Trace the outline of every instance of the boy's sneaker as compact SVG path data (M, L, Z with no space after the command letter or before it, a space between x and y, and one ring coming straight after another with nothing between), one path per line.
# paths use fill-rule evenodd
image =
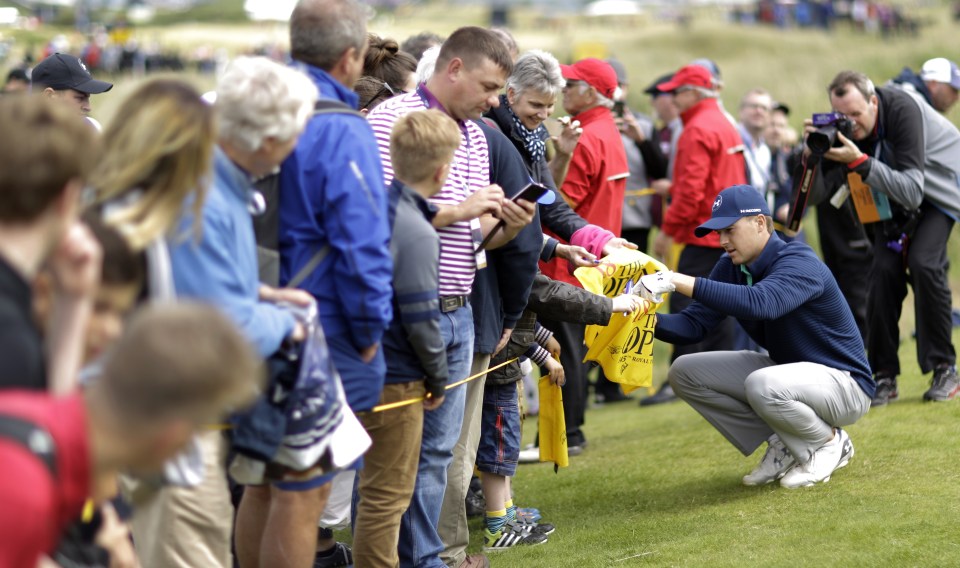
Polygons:
M767 484L783 477L791 467L795 465L796 461L777 434L772 434L768 440L768 447L762 459L752 472L743 477L742 483L747 486L755 486Z
M515 522L521 529L523 531L528 534L537 534L548 535L555 532L555 526L549 523L535 522L524 521L519 516Z
M876 385L876 389L875 394L871 402L871 407L881 406L898 399L899 393L898 394L896 375L877 374L875 377Z
M923 401L945 401L953 399L960 390L960 383L955 366L951 365L935 369L930 388L923 394Z
M493 552L506 550L515 546L520 545L530 546L539 545L548 541L547 536L540 534L524 532L520 526L513 522L507 522L497 533L491 533L486 529L484 529L484 552Z
M783 487L794 488L810 486L820 482L825 483L829 481L833 472L847 465L854 454L854 448L852 442L846 432L839 428L834 438L819 448L807 462L797 465L784 475L780 482Z
M351 566L353 562L351 548L343 543L337 542L332 549L320 552L315 556L314 568L338 568Z

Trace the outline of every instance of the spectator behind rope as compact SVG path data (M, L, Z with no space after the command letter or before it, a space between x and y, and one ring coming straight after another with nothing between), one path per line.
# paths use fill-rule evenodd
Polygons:
M125 237L134 251L145 251L147 260L147 294L152 301L172 301L176 296L168 248L165 240L179 224L180 214L186 205L193 211L196 221L182 238L196 239L200 237L200 215L206 196L216 131L213 110L187 82L171 79L161 79L148 82L133 92L122 104L104 134L105 154L95 169L92 184L95 210ZM196 487L168 486L160 489L141 484L134 503L139 509L132 525L142 565L146 568L172 565L175 558L207 559L206 566L228 565L230 524L221 519L222 511L196 505L217 502L208 495L227 490L216 485L216 476L205 476ZM217 464L216 446L208 436L197 438L195 458ZM193 464L185 470L189 476L201 476L203 464ZM187 484L186 478L175 481Z
M369 46L364 59L363 76L369 76L381 80L392 95L413 91L416 87L415 73L416 75L417 60L410 54L399 50L396 40L381 37L371 33L368 37Z

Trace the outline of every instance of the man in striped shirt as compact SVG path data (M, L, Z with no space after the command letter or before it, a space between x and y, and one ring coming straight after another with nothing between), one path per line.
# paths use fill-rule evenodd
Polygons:
M413 91L386 101L367 115L379 145L387 184L392 180L393 170L389 153L390 134L394 124L402 116L411 112L431 108L443 110L458 122L462 138L444 188L430 201L439 209L433 221L440 237L439 285L442 335L446 347L450 384L456 383L468 375L473 354L473 316L468 300L476 270L485 266L484 254L474 252L483 236L502 220L505 227L488 243L488 248L495 248L509 241L532 219L535 209L533 204L505 201L502 188L490 184L489 148L483 132L472 120L479 119L482 113L499 104L498 96L512 68L511 56L499 38L483 28L465 27L454 32L442 46L432 78ZM462 386L449 391L442 406L425 416L420 459L414 496L402 522L399 549L402 566L444 567L438 555L445 547L436 530L446 482L446 472L459 436L464 414L466 389Z

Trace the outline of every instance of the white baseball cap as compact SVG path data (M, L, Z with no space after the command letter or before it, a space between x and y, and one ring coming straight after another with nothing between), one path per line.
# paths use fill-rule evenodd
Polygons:
M927 61L923 64L920 76L925 81L933 81L948 84L955 89L960 90L960 68L953 62L945 58L935 58Z

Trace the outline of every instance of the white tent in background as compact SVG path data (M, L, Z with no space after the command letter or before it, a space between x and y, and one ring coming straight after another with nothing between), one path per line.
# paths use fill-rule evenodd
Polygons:
M597 0L586 5L584 9L584 15L592 17L625 16L634 16L642 14L643 9L638 1L634 0Z
M244 9L249 18L254 21L288 21L293 10L297 3L297 0L245 0L244 5Z

